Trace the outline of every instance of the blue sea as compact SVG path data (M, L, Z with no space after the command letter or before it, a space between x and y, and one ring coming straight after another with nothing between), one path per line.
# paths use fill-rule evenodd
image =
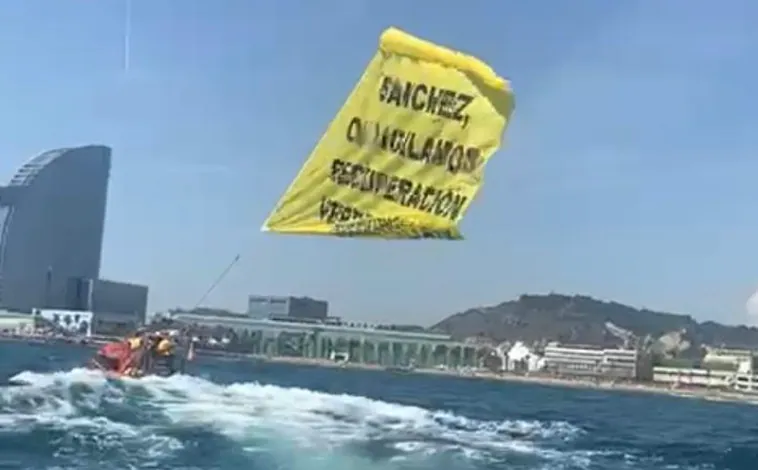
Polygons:
M82 346L52 346L0 343L0 469L165 469L390 470L394 469L455 470L527 469L599 470L702 469L755 470L758 466L758 408L653 395L569 389L491 381L334 369L325 369L200 358L184 376L135 380L106 380L103 376L79 367L93 351ZM25 385L9 386L8 379L23 381Z

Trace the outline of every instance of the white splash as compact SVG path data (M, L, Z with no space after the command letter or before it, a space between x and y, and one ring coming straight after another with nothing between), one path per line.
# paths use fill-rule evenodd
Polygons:
M225 436L250 453L271 451L272 446L285 447L292 468L313 468L313 460L323 458L325 467L335 468L333 455L340 454L340 466L368 468L378 465L373 459L361 457L361 450L369 446L385 455L382 466L425 461L437 455L453 456L466 460L501 460L508 455L523 455L547 461L566 460L570 455L550 448L550 443L569 440L580 434L581 430L565 422L516 421L499 419L475 420L444 411L390 403L357 396L328 394L304 389L249 383L222 385L191 376L176 376L169 378L148 377L140 380L108 381L98 372L76 369L71 371L46 374L24 372L11 379L28 385L0 388L0 433L45 426L72 432L78 430L115 435L134 448L145 449L139 453L160 461L182 451L183 443L170 433L182 429L204 429ZM96 415L102 405L117 406L137 397L163 417L155 422L131 423Z

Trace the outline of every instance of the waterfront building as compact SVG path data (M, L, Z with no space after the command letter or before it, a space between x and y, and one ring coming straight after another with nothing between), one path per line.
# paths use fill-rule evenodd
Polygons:
M507 353L502 353L502 350L499 346L496 350L501 353L504 369L512 372L525 373L538 371L545 368L545 362L543 357L535 353L521 341L517 341L508 349Z
M641 356L638 351L633 349L605 349L591 346L565 345L552 344L545 347L543 358L546 370L557 375L576 376L588 376L624 379L634 379L643 374L639 369Z
M653 367L653 381L659 384L666 385L672 388L685 387L698 387L722 389L727 389L744 392L758 392L758 375L751 373L741 373L734 370L729 370L722 368L714 369L690 367L659 367Z
M544 354L545 368L550 372L560 375L598 375L603 356L602 349L585 346L568 346L550 345L545 347Z
M250 295L248 298L248 306L247 313L249 317L254 318L289 317L294 318L324 320L328 317L328 302L307 297L256 295Z
M653 381L673 387L701 387L725 389L747 392L758 392L758 379L756 363L756 351L741 349L715 348L709 347L703 359L697 363L685 364L676 364L671 361L667 361L653 368Z
M226 337L228 347L242 352L267 356L287 356L314 359L328 359L336 357L352 362L390 367L478 367L480 358L490 347L473 345L455 341L448 335L425 332L413 332L386 330L376 328L341 325L310 321L300 322L233 316L214 316L179 312L170 315L171 321L188 326L195 330L204 329L214 336L214 342L221 344Z
M92 335L92 329L94 313L85 311L76 311L60 309L34 309L32 313L32 317L38 317L42 319L58 331L67 333L77 336L84 336L88 337Z
M33 332L35 328L35 323L34 319L31 315L27 314L12 312L5 310L0 310L0 333L25 334Z
M701 362L701 367L705 369L716 369L729 370L745 374L751 374L758 371L756 353L750 350L738 349L716 348L708 348L706 353Z

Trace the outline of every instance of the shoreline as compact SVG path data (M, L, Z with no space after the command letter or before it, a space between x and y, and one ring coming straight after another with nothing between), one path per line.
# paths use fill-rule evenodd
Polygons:
M337 362L327 359L279 356L271 356L211 350L200 348L195 350L199 357L222 359L251 360L267 363L328 368L335 368L370 371L383 371L403 375L430 375L470 379L531 384L553 387L652 394L663 395L674 397L743 404L758 405L758 394L754 395L743 392L693 387L676 389L652 383L634 382L613 382L606 380L595 380L555 377L543 375L526 375L506 371L501 373L472 370L468 372L446 369L419 368L394 370L390 367L374 364L343 362ZM19 342L29 344L65 345L83 346L91 348L102 345L114 339L102 337L89 338L86 342L64 338L26 337L0 335L0 342Z
M473 371L469 373L463 373L452 370L428 369L418 368L395 373L399 375L433 375L492 381L532 384L560 388L567 388L652 394L710 401L758 405L758 396L735 391L728 391L717 389L698 388L674 389L651 383L615 383L608 381L596 381L555 377L540 375L526 375L510 372L497 373L493 372ZM308 366L395 372L384 366L353 363L338 363L327 360L285 357L260 358L263 362L280 363Z

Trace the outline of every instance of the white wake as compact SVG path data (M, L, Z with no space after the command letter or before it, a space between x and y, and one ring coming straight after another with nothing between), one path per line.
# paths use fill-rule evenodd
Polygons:
M532 462L526 468L539 461L547 465L572 462L567 468L582 468L588 463L583 456L560 451L552 444L574 440L582 431L568 423L504 420L474 420L448 412L385 402L357 396L328 394L302 389L252 383L221 385L192 376L149 377L138 380L109 381L100 373L83 369L64 372L40 374L24 371L11 379L26 385L0 388L0 433L30 433L40 429L60 431L73 440L61 444L63 454L80 459L90 459L86 445L110 446L141 469L151 465L165 468L172 458L187 450L179 430L201 430L221 436L237 444L238 449L252 458L259 453L274 455L283 463L281 468L414 468L444 465L454 468L472 468L497 462Z

